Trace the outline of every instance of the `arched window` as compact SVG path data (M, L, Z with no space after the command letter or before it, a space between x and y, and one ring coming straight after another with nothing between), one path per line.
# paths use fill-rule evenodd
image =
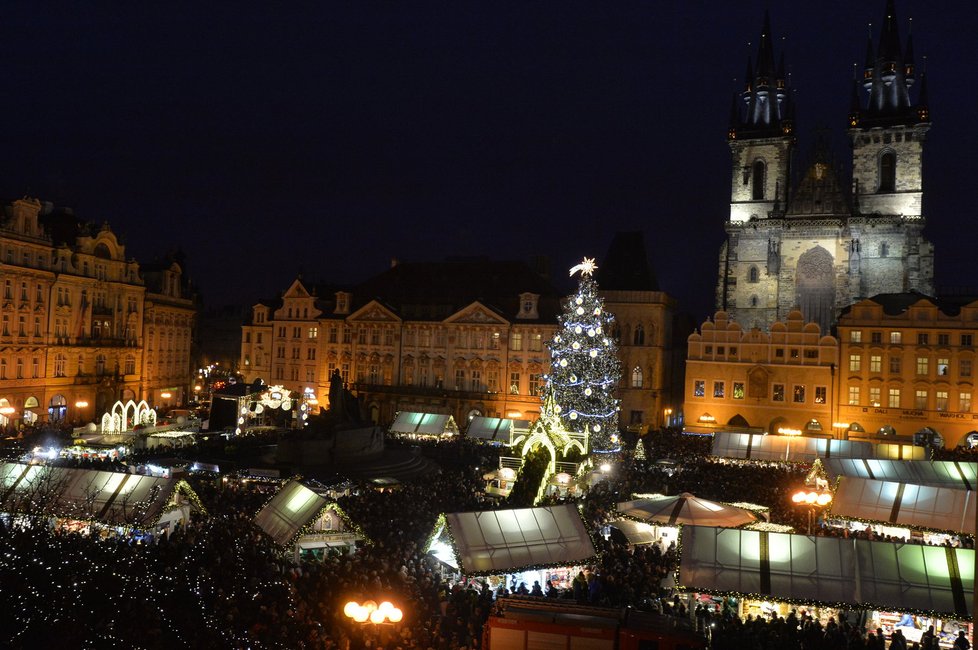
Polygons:
M631 377L631 388L642 388L644 379L642 370L638 365L632 370Z
M885 241L879 244L879 257L888 257L888 245Z
M886 151L881 155L879 165L879 193L890 193L895 191L896 159L896 154L891 151Z
M748 276L747 280L751 283L757 283L759 280L759 271L757 267L752 265L748 271Z
M644 327L640 324L635 327L633 338L633 345L644 345L645 336L644 335Z
M757 307L758 305L758 298L755 294L750 297L750 306L753 307Z
M765 197L764 185L765 177L765 164L760 160L753 162L752 173L752 200L763 200Z

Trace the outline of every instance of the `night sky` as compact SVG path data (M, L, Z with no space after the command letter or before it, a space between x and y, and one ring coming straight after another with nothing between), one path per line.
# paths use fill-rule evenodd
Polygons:
M127 253L144 261L179 247L189 256L189 270L208 305L254 302L282 291L301 267L310 280L354 282L386 269L392 257L408 260L440 259L448 255L487 255L498 260L548 255L558 278L583 255L602 257L615 230L644 230L661 288L677 296L697 320L711 313L718 252L728 211L730 164L726 136L732 92L742 84L749 42L756 44L767 5L779 54L784 47L795 93L801 166L820 127L831 129L837 156L847 162L846 122L853 62L863 63L869 22L878 36L885 0L624 2L354 2L337 3L5 3L0 19L0 77L3 89L0 137L0 195L7 201L27 194L73 208L82 219L109 223L127 244ZM932 120L925 157L926 236L936 243L938 286L975 287L974 271L978 124L978 13L966 3L897 1L902 39L911 16L918 70L926 68Z

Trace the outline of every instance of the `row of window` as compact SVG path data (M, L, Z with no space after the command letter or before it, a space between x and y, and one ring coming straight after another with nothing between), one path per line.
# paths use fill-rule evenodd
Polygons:
M23 267L44 269L48 269L48 258L46 254L40 252L35 255L30 251L24 250L20 260ZM105 264L94 263L94 274L97 279L104 281L108 280L107 268ZM62 272L68 272L68 260L62 257L52 260L54 265ZM9 246L5 252L5 260L7 264L13 265L17 263L15 259L15 250ZM80 270L82 276L90 276L91 268L88 261L84 259ZM135 273L130 267L126 267L124 274L127 282L135 282Z
M773 356L777 359L783 359L788 358L793 360L797 360L803 357L808 360L817 360L819 357L819 350L815 348L776 348ZM716 356L727 356L735 359L738 355L738 348L735 346L726 346L720 345L715 347L715 351ZM714 355L714 345L705 345L703 348L703 355Z
M915 371L917 376L926 376L930 375L931 361L930 357L916 357ZM959 378L971 378L973 364L971 359L958 359L957 364L957 374ZM902 370L902 356L889 356L887 360L888 373L893 374L900 374ZM870 355L868 368L871 373L883 373L883 355ZM950 359L938 357L935 365L937 376L948 376L950 372ZM849 372L861 372L863 367L863 355L852 353L849 357Z
M883 403L883 387L870 387L867 394L868 400L864 403L862 399L863 394L860 386L848 386L848 404L855 406L863 405L877 407L881 407ZM904 408L902 388L888 388L886 395L886 408ZM915 389L913 408L917 410L930 410L930 392L925 389ZM943 390L934 391L934 410L941 411L949 411L949 391ZM972 393L968 391L958 391L957 412L970 412L972 408Z
M8 359L0 359L0 379L23 379L25 368L24 359L17 358L14 365L14 376L8 376ZM54 377L67 377L67 356L59 352L54 359ZM96 375L105 375L107 370L107 359L105 355L100 354L95 357L94 371ZM128 354L124 360L123 372L128 375L135 374L136 370L136 361L134 356ZM31 378L40 378L40 359L35 357L31 359ZM79 356L77 363L77 374L85 374L84 357Z
M456 333L456 349L499 349L500 332L468 331L462 330ZM357 345L381 345L392 346L394 342L394 329L358 328L357 333ZM430 347L432 343L432 330L425 329L416 331L410 330L405 332L405 346L411 346ZM542 352L544 347L542 333L530 333L526 338L527 350L533 352ZM511 332L509 338L509 350L521 352L524 348L524 337L522 332ZM436 347L445 347L445 332L441 330L434 330L434 342ZM339 327L333 326L328 329L328 343L338 343ZM344 328L342 334L343 344L352 344L353 328ZM307 339L318 339L318 327L309 327L306 331ZM302 339L302 327L292 327L292 339ZM287 327L281 325L278 329L278 338L286 338L288 331ZM255 332L255 341L258 345L263 343L263 333ZM251 332L244 332L244 342L249 345L252 341Z
M3 297L5 301L14 301L14 282L10 279L5 279L3 289ZM20 302L25 303L29 302L30 291L29 290L29 282L23 281L19 283L19 298ZM44 303L44 286L38 282L35 286L35 304L40 305Z
M715 379L712 383L712 395L714 399L728 399L741 400L745 399L745 382L739 381L730 382L728 393L728 382ZM798 404L805 404L810 393L805 384L790 384L790 402ZM785 402L787 397L786 384L780 383L772 383L771 388L770 401L775 402ZM827 386L815 386L811 392L813 404L827 404ZM707 384L706 380L694 380L693 397L706 397Z
M918 332L917 337L917 345L930 345L933 340L939 346L952 346L952 333L938 333L933 338L929 332ZM957 335L957 342L962 347L973 347L974 337L973 333L962 333ZM903 344L903 331L889 331L887 339L890 344ZM873 344L882 344L884 339L884 331L871 331L869 342ZM850 343L863 343L863 330L851 330L849 338Z
M276 359L286 359L286 350L285 346L278 346L276 350ZM310 346L306 351L306 360L316 360L316 348ZM291 359L296 360L300 359L301 353L301 348L297 347L293 347L291 350Z

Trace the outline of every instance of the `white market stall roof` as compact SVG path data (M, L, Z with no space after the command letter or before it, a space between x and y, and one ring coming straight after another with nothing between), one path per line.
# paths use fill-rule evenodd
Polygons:
M96 521L109 525L147 528L158 522L174 502L178 492L183 494L191 504L200 509L199 500L189 485L183 480L118 472L9 463L0 463L0 509L6 512L37 512L38 507L47 516Z
M511 444L516 435L528 433L532 424L531 420L476 416L470 422L466 433L467 437L506 444Z
M924 460L927 456L927 450L923 447L892 443L884 443L876 444L867 442L796 436L769 435L753 433L717 432L714 436L711 455L719 457L765 461L783 461L810 462L817 458L879 458L901 460Z
M825 469L829 475L864 478L876 480L892 481L958 489L975 490L978 485L978 463L963 461L899 461L884 459L861 459L834 458L823 461Z
M655 542L658 538L654 525L633 520L626 518L620 518L610 522L610 526L618 529L625 537L630 544L637 545L650 544Z
M744 530L688 526L682 531L679 585L691 591L749 594L809 603L839 604L889 611L933 613L966 618L971 618L974 587L975 550L968 549Z
M390 428L390 433L401 434L409 434L438 436L451 434L455 435L459 434L459 429L452 415L425 413L401 411L397 413L395 420Z
M834 517L884 523L899 526L909 526L933 530L950 531L974 535L976 514L974 492L961 489L954 489L851 477L843 477L832 501L830 515Z
M259 511L255 516L254 523L273 539L280 546L287 546L294 541L304 527L317 519L327 509L334 508L340 514L334 501L318 493L296 480L290 480Z
M644 522L668 526L687 525L735 527L755 522L758 518L749 511L699 498L687 492L676 496L663 496L659 498L645 498L617 503L617 512L622 516Z
M568 566L581 564L595 558L596 551L587 529L576 506L571 503L557 506L472 512L446 513L444 517L452 542L459 570L465 575L506 573L537 566Z

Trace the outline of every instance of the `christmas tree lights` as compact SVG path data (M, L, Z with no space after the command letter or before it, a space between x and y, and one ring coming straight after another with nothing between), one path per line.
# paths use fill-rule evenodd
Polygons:
M548 381L558 407L561 421L567 431L589 434L592 450L607 451L618 447L618 421L619 401L613 396L621 375L617 344L612 335L614 316L604 310L603 300L598 296L598 287L592 276L596 266L593 259L586 258L570 270L571 275L580 274L577 292L565 299L563 313L558 317L559 328L550 343L551 365Z

